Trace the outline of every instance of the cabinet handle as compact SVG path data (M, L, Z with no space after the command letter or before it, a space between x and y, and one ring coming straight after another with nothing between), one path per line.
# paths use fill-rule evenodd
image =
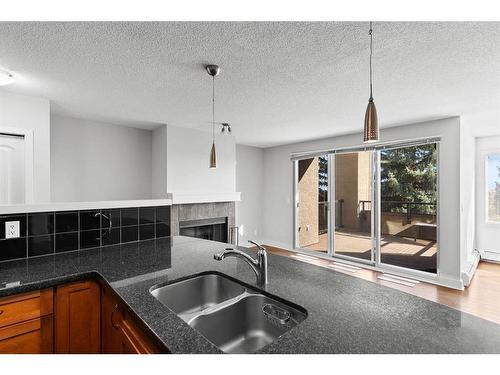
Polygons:
M2 315L4 311L5 310L0 310L0 315Z
M110 317L112 326L114 329L118 329L121 327L117 324L115 324L114 319L114 315L115 313L118 309L118 304L115 304L115 305L112 312L111 317Z

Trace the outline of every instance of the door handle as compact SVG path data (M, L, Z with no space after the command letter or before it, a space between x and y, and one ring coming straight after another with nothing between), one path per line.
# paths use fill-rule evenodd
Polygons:
M114 321L114 315L118 309L118 304L115 304L115 305L111 314L111 316L110 318L112 327L117 330L118 329L120 328L119 324L116 324Z

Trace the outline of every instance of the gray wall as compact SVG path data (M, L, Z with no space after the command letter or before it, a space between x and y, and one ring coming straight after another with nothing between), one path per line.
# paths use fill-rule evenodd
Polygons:
M29 203L45 203L50 201L50 193L51 189L50 182L50 155L51 151L50 138L50 105L49 100L42 98L19 95L4 92L0 92L0 129L5 127L18 129L29 130L33 132L33 202Z
M236 191L241 192L241 201L236 202L236 224L239 228L239 243L243 246L249 246L246 240L262 241L263 237L262 218L263 207L264 175L264 150L259 148L240 145L236 145Z
M86 201L148 199L152 198L152 131L139 129L59 116L51 116L51 133L50 137L51 145L51 197L53 202L70 201Z
M439 264L440 271L439 281L450 286L461 287L461 273L460 234L461 230L460 193L460 121L458 117L389 128L381 130L381 140L386 141L401 140L432 136L441 136L439 160L440 185L439 190L439 231L440 235ZM265 243L289 249L293 249L293 171L290 156L292 152L310 151L341 147L356 146L361 144L362 137L360 133L264 149L264 183L263 198L263 235Z
M167 139L166 141L167 133L167 125L163 125L152 131L152 198L159 199L166 198L167 194Z

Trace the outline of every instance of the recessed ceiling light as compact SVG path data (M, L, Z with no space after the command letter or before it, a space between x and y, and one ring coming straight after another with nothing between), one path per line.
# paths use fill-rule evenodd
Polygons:
M6 70L0 69L0 86L8 85L14 82L14 78L12 74Z

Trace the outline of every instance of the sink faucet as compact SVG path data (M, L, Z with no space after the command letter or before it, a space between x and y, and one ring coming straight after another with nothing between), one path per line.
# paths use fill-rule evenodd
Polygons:
M262 285L267 284L267 253L266 249L262 246L253 241L249 240L248 242L254 244L258 249L257 255L257 259L253 259L252 257L245 253L241 251L230 248L226 248L224 252L220 253L214 255L214 260L221 261L227 257L238 257L242 259L247 262L255 273L257 278L257 284Z

